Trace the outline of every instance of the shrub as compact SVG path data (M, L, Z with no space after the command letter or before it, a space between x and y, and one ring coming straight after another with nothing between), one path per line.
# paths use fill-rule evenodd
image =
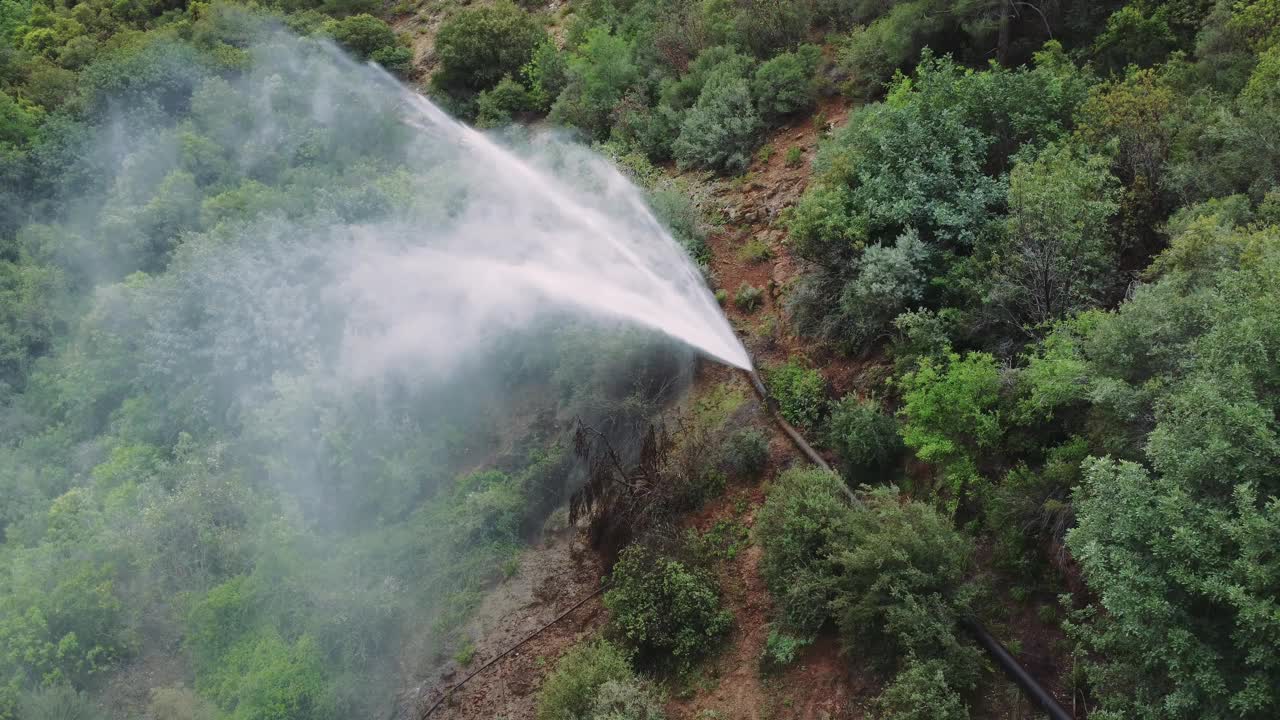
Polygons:
M780 48L797 45L806 38L813 20L812 4L805 2L792 2L788 0L743 0L737 4L739 10L733 20L733 32L741 44L758 57L765 57Z
M369 55L369 59L381 65L390 72L403 76L407 74L412 68L413 52L409 48L398 45L391 45L379 48Z
M494 88L481 92L477 98L477 126L484 128L498 127L510 123L515 114L530 109L532 104L527 90L519 83L508 77L504 77Z
M78 691L68 685L56 685L38 689L23 696L20 705L20 717L24 720L97 720L106 716L86 694Z
M532 17L508 0L500 0L494 4L464 9L443 23L436 38L435 51L440 66L432 78L433 87L451 94L462 95L476 93L494 86L504 77L517 75L533 56L535 49L545 42L545 33Z
M965 659L973 649L959 645L955 632L955 618L964 603L959 594L972 552L972 542L955 530L948 518L926 503L904 500L896 488L882 487L864 495L860 506L853 508L845 533L834 537L827 550L839 578L840 591L830 606L845 647L870 650L887 664L913 653L919 658L944 657L953 659L957 668L966 666Z
M336 41L361 58L368 59L376 51L382 48L396 45L396 37L394 31L385 21L368 14L359 14L336 21L328 25L326 29Z
M689 110L681 126L680 133L673 145L673 155L682 168L696 167L720 171L741 172L748 167L761 124L752 100L747 81L724 71L716 71L708 77L695 106Z
M827 339L850 353L859 353L887 335L893 319L922 300L928 282L932 253L913 229L900 234L893 245L872 244L857 258L851 258L844 263L844 268L856 268L847 283L822 270L804 279L789 299L788 306L800 331Z
M791 146L787 151L784 160L786 167L791 168L795 168L801 165L803 158L803 151L801 147L797 146Z
M759 308L763 301L763 293L761 289L744 282L739 287L734 297L734 304L740 309L746 312L752 312Z
M852 512L842 493L842 481L835 475L816 468L792 468L782 473L773 483L763 506L757 514L755 532L763 550L760 571L776 602L784 628L803 634L812 634L826 622L830 614L829 605L838 591L838 579L826 550L833 537L845 533Z
M824 433L826 444L837 452L845 479L852 480L865 473L881 473L890 467L903 448L896 421L882 411L878 403L873 400L864 400L852 395L847 395L834 405Z
M641 152L651 161L660 162L670 159L672 143L678 134L683 115L666 105L650 106L644 93L635 89L627 93L613 110L610 139Z
M851 506L842 495L840 477L817 469L793 469L781 474L757 516L756 533L763 550L760 570L779 608L783 630L810 635L831 619L837 621L844 646L871 653L885 665L907 657L944 660L953 687L970 687L977 681L977 649L961 644L955 632L956 617L967 607L968 587L962 584L972 551L971 542L952 527L949 520L925 503L904 501L895 488L879 488L863 495L859 504Z
M576 720L587 717L592 708L601 687L610 682L628 682L633 680L634 674L623 650L603 639L573 647L558 663L555 669L546 679L538 695L536 720Z
M672 235L685 249L689 256L697 262L704 263L710 261L710 252L706 242L706 234L699 212L690 200L688 193L682 191L677 187L663 187L650 193L648 199L655 216L671 231Z
M952 352L941 363L927 357L922 359L917 369L902 376L897 382L903 393L903 406L899 413L903 419L902 434L905 444L914 449L919 459L942 466L949 488L948 506L954 511L977 475L976 458L981 451L997 442L1003 431L998 405L1001 385L1000 371L993 356L986 353L968 353L963 358Z
M611 589L605 593L604 604L612 612L611 624L614 630L645 657L660 664L668 662L681 669L687 668L730 628L732 615L723 609L715 577L709 570L642 544L634 544L623 551L611 574Z
M898 673L875 701L876 717L885 720L968 720L969 714L962 698L948 681L946 664L940 660L924 661L911 661L904 670Z
M635 679L622 681L611 680L604 683L598 689L587 720L663 720L665 716L660 699L651 688Z
M817 96L815 74L821 55L820 49L813 45L804 45L795 52L783 53L761 64L756 71L751 85L758 110L765 121L774 122L783 117L813 106Z
M732 474L741 478L754 479L762 473L768 460L768 439L757 429L744 429L730 436L723 447L724 464Z
M745 243L739 251L738 256L740 260L747 263L756 264L762 263L768 260L772 257L772 250L768 244L762 239L757 237L753 237Z
M627 90L639 77L640 70L633 60L631 41L611 33L607 27L599 26L588 31L583 42L571 56L568 61L566 86L551 108L550 118L555 122L581 129L595 140L604 141L609 135L613 110L623 98Z
M533 51L530 60L521 69L522 84L528 88L534 108L546 112L563 89L567 81L567 61L564 55L550 38L544 38Z
M813 637L800 637L775 628L771 628L766 640L766 644L761 657L762 665L768 670L779 670L791 664L795 660L799 653L813 641Z
M726 290L722 288L715 290L714 296L718 304L723 306L728 300L728 294Z
M764 370L764 377L770 393L777 402L782 416L796 426L808 429L816 427L826 413L827 408L826 381L816 369L806 368L797 361L791 360L785 364Z

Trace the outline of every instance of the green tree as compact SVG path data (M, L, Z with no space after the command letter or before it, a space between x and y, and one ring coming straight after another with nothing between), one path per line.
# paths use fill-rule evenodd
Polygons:
M604 596L604 604L612 614L611 624L622 638L650 661L667 662L685 670L697 659L708 652L711 647L731 626L732 614L723 609L715 577L710 571L691 562L640 544L633 544L623 551L611 574L611 586Z
M439 66L432 78L433 87L453 95L470 95L493 87L505 76L515 77L532 58L535 50L545 42L545 33L533 18L509 0L502 0L494 4L462 10L443 23L436 37L435 52Z
M748 81L720 70L709 75L694 107L689 110L680 126L680 133L672 147L674 157L681 167L696 167L728 172L742 172L749 164L762 124L753 103Z
M1099 156L1081 156L1078 150L1068 146L1050 146L1033 158L1025 158L1016 165L1009 179L1009 212L1004 235L992 253L991 266L996 279L992 285L992 300L1016 326L1044 327L1051 322L1099 303L1107 287L1114 284L1108 276L1114 263L1109 240L1109 220L1116 211L1117 184L1109 169L1109 160Z
M761 115L770 122L775 122L782 117L813 106L816 99L815 74L821 55L820 47L805 44L794 52L782 53L763 63L756 69L752 84L752 92Z
M978 462L981 453L990 449L998 442L1003 432L999 406L1001 383L1000 371L993 356L986 353L968 353L964 356L952 352L942 363L924 357L916 369L900 377L897 382L903 393L903 403L900 412L903 442L922 460L940 466L949 489L948 506L954 512L972 484L978 479Z
M587 32L583 42L569 57L564 88L552 107L550 117L553 121L579 128L595 139L603 140L608 136L613 108L621 101L627 89L639 79L640 69L633 63L631 43L623 37L611 33L607 27L594 27Z

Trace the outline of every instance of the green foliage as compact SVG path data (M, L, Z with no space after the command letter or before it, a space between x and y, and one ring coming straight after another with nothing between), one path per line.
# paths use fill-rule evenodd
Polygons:
M604 596L604 604L612 614L611 625L615 632L649 661L684 669L709 651L714 643L729 629L733 616L722 608L716 579L711 572L689 561L640 544L634 544L623 551L611 574L611 586Z
M761 122L753 102L748 81L724 69L718 69L708 75L695 104L687 113L680 127L680 132L672 147L674 157L680 166L710 169L725 172L742 172L750 163L752 151L758 139Z
M1094 611L1077 618L1074 632L1100 660L1089 664L1089 678L1103 695L1106 709L1133 717L1265 718L1278 701L1275 682L1280 673L1271 651L1276 630L1273 610L1278 567L1265 548L1274 545L1280 525L1280 504L1274 497L1264 502L1249 482L1239 483L1234 492L1206 502L1190 492L1185 480L1161 474L1154 476L1137 464L1097 458L1086 464L1085 480L1076 497L1079 526L1068 534L1068 542L1091 586L1101 588L1107 614Z
M84 692L79 692L67 685L55 685L34 690L22 697L19 716L25 720L96 720L105 716L93 701Z
M902 437L905 444L914 450L921 460L941 467L949 490L948 505L954 513L969 488L978 478L977 461L980 453L994 445L1001 437L1003 430L999 407L1001 376L994 357L985 353L969 353L962 357L952 352L942 363L925 357L915 370L905 374L897 380L903 395L903 404L899 414L902 419Z
M1166 19L1168 8L1162 5L1147 13L1140 4L1128 4L1116 11L1107 21L1106 27L1094 42L1093 54L1098 65L1104 72L1113 73L1122 71L1129 66L1149 67L1163 59L1176 45L1176 39Z
M1109 220L1118 208L1115 178L1109 173L1109 162L1101 156L1082 157L1074 148L1049 146L1034 158L1021 159L1014 167L1009 180L1009 215L1002 240L994 245L990 262L995 279L991 290L992 300L1013 324L1040 327L1099 303L1107 287L1115 282L1108 276L1115 263L1109 240Z
M807 429L816 427L826 415L828 402L825 379L817 369L808 368L795 359L784 364L762 370L765 382L783 417L796 426Z
M706 242L706 229L700 213L691 200L688 192L678 186L664 186L650 192L648 196L650 206L656 216L671 232L673 236L696 262L704 264L710 261L710 251Z
M564 55L554 43L547 37L533 50L530 60L521 70L522 83L529 88L530 99L534 108L545 111L550 109L552 104L563 89L567 81L567 64Z
M767 261L771 259L773 255L772 249L764 239L757 237L753 237L746 242L738 252L739 259L747 263L754 264L759 264Z
M744 282L739 287L734 296L734 305L745 312L752 312L759 308L763 303L763 290Z
M729 436L723 447L724 465L735 477L746 479L756 479L761 475L768 460L768 441L764 434L753 428L738 431Z
M515 115L532 108L532 101L529 94L523 86L509 77L504 77L496 86L479 94L476 101L477 113L476 125L483 128L504 126L511 123Z
M882 476L898 458L902 450L902 442L895 419L882 411L878 402L873 399L861 399L854 395L848 395L833 405L823 433L826 445L835 451L840 461L842 474L851 480L860 478L869 474L873 477Z
M603 686L610 683L629 683L634 677L625 652L603 639L577 645L564 656L544 682L538 696L537 720L572 720L588 717Z
M326 30L334 39L359 57L368 59L378 50L396 45L396 36L391 27L384 21L368 14L360 14L332 22L326 26Z
M886 662L912 655L921 659L938 657L946 660L960 685L971 685L977 679L976 649L960 644L955 634L955 619L966 603L960 591L973 550L971 541L953 528L949 519L924 502L904 502L895 488L879 488L864 497L863 505L852 510L844 534L826 548L841 589L828 606L839 627L842 640L848 648L865 648Z
M971 542L952 528L949 520L924 503L903 500L896 488L880 488L862 495L857 505L850 505L842 494L838 476L815 469L792 469L779 476L757 516L756 532L764 551L760 569L780 612L783 630L808 636L831 620L838 625L844 645L889 667L899 667L903 686L892 693L887 688L884 700L901 713L910 707L909 697L922 692L949 697L972 689L978 680L978 649L960 643L955 620L967 609L969 592L963 583L973 550ZM920 683L920 663L929 663L928 683Z
M946 664L938 660L910 662L904 670L898 673L875 700L878 718L886 720L967 720L970 716L963 699L949 680Z
M551 109L550 120L578 128L592 138L602 141L608 137L612 112L627 90L639 78L639 68L634 64L632 46L629 41L602 26L593 28L587 32L583 41L570 56L567 65L565 86Z
M235 720L285 720L298 717L333 718L338 716L325 668L325 659L312 638L305 636L290 644L276 636L268 634L246 638L234 646L220 659L221 665L202 681L204 691Z
M785 165L789 168L795 168L800 166L802 162L803 150L798 146L793 146L787 149L784 161Z
M767 637L761 660L766 669L773 670L779 670L785 668L793 663L803 649L812 643L813 637L802 637L790 634L777 628L771 628Z
M436 37L434 50L439 66L432 78L432 86L450 95L463 96L477 93L495 86L506 76L516 77L533 58L535 52L545 41L545 33L532 17L508 0L502 0L494 4L465 9L452 16L441 25Z
M782 53L763 63L756 69L752 83L752 91L760 114L768 121L775 122L780 118L811 107L816 99L815 74L821 55L820 47L812 45L804 45L794 52Z
M772 482L765 504L757 513L755 533L764 551L760 566L761 574L772 593L785 627L804 635L814 634L830 617L829 606L841 589L829 551L830 543L843 534L849 521L849 507L841 492L842 482L838 476L816 469L794 468L784 472Z

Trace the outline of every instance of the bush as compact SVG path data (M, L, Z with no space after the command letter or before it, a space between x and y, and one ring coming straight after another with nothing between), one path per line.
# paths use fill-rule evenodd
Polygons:
M759 308L763 302L763 290L744 282L739 287L734 297L734 304L740 309L746 312L752 312Z
M531 100L535 108L542 111L547 111L563 89L567 81L567 61L564 55L550 38L546 38L534 49L531 59L521 68L521 76L523 83L529 90Z
M803 150L798 146L791 146L786 152L784 160L786 167L791 168L795 168L801 165L803 157Z
M765 121L774 122L787 115L812 107L816 99L817 93L815 74L821 55L820 49L813 45L804 45L795 52L783 53L761 64L756 71L751 85L758 110Z
M898 673L875 701L876 717L885 720L968 720L969 714L962 698L948 681L946 663L936 660L924 662L911 661L905 669Z
M835 450L840 461L842 474L851 482L862 474L880 474L889 468L903 450L896 420L882 411L878 403L873 400L863 400L853 395L847 395L834 405L824 433L826 445Z
M68 685L57 685L38 689L23 696L20 705L20 719L25 720L97 720L106 716L93 701L84 692L78 692Z
M724 71L715 71L708 77L695 106L689 110L681 126L680 134L673 145L673 154L681 168L693 167L740 173L748 167L761 125L759 117L753 104L747 81Z
M633 681L634 675L625 653L618 647L603 639L576 646L561 658L555 669L546 679L538 695L536 720L577 720L589 716L601 687L608 683L625 683Z
M762 665L769 670L780 670L791 664L802 650L813 642L813 637L800 637L775 628L771 628L761 657Z
M504 77L494 88L481 92L477 98L477 112L476 123L478 127L487 128L498 127L509 124L516 114L530 109L532 103L527 90L519 83L508 77Z
M730 628L732 615L722 608L716 579L709 570L642 544L634 544L623 551L611 574L611 589L604 594L604 604L612 613L611 627L647 659L658 664L670 663L679 669L687 668Z
M813 20L812 3L789 0L743 0L737 4L739 10L733 20L733 31L740 44L758 57L765 57L780 48L795 46L806 39Z
M396 45L396 37L392 28L385 22L368 14L359 14L336 21L328 25L326 29L336 41L361 58L368 59L376 51L383 48Z
M764 370L764 377L770 393L777 402L781 413L785 419L798 427L809 429L816 427L826 413L828 401L826 393L826 381L816 369L807 368L793 360L788 363Z
M536 48L545 42L546 35L535 19L508 0L500 0L494 4L464 9L443 23L436 38L435 53L440 66L432 78L433 87L453 95L470 95L495 86L505 76L516 76L532 58Z
M413 52L409 48L398 45L391 45L379 48L369 55L369 59L391 72L404 77L412 68Z
M763 550L760 571L776 602L784 628L802 634L813 634L826 622L830 615L829 605L838 592L838 579L826 551L833 537L844 533L850 520L851 509L842 494L842 481L836 475L814 468L793 468L782 473L773 483L764 504L758 513L755 532Z
M683 192L677 187L664 187L649 193L648 200L654 214L670 231L673 237L680 243L695 262L704 263L710 261L710 252L706 242L706 234L699 212L690 200L687 192Z
M663 720L665 716L660 699L651 688L636 680L628 680L624 681L610 680L601 685L596 694L590 713L584 720Z
M979 453L996 443L1004 433L998 406L1002 382L1000 371L993 356L986 353L968 353L963 357L951 352L941 363L925 356L914 371L906 373L897 382L903 393L903 406L899 413L903 419L902 434L905 444L913 449L921 460L942 466L949 492L948 505L953 513L977 476L976 462Z
M837 622L843 643L888 665L907 657L944 660L953 687L971 687L977 680L977 649L961 644L955 632L956 618L967 606L968 587L962 584L972 552L972 543L953 528L948 520L927 504L903 500L896 488L879 488L862 495L860 504L850 505L843 496L840 477L817 469L792 469L778 477L757 517L756 533L763 550L760 570L779 608L783 630L810 635L831 619Z
M583 42L571 56L568 61L566 86L551 108L550 118L554 122L581 129L593 139L602 141L608 138L614 109L623 98L627 90L639 77L640 70L633 60L632 45L627 39L611 33L607 27L599 26L588 31Z
M762 263L768 260L772 257L772 250L768 244L762 238L754 237L746 242L739 251L738 255L740 260L752 264L757 264Z
M903 499L896 488L882 487L864 495L862 505L853 508L845 533L835 536L827 550L839 579L840 591L830 606L845 646L871 652L886 664L913 654L918 658L941 657L953 659L957 668L966 667L971 648L959 645L955 632L955 620L965 603L959 592L972 555L972 542L953 528L951 521L928 504Z
M768 439L757 429L746 429L738 432L729 437L723 448L724 463L729 472L740 478L755 479L762 473L768 460Z

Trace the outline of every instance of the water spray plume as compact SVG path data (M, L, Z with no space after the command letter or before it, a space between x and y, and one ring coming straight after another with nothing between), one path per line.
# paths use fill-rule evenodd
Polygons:
M382 317L390 307L427 307L422 303L448 297L455 305L445 313L471 315L473 321L494 324L494 331L532 321L544 312L577 312L642 326L665 334L729 365L749 370L751 361L691 259L654 216L640 191L606 161L584 149L546 137L540 138L531 157L523 157L450 117L443 110L378 69L380 79L400 94L400 120L417 132L428 147L443 144L456 156L454 166L465 169L466 204L449 228L424 228L431 242L398 247L388 254L372 246L351 273L349 287L369 289L360 299ZM417 348L414 335L431 330L432 320L396 324L371 338L383 350L412 355Z

